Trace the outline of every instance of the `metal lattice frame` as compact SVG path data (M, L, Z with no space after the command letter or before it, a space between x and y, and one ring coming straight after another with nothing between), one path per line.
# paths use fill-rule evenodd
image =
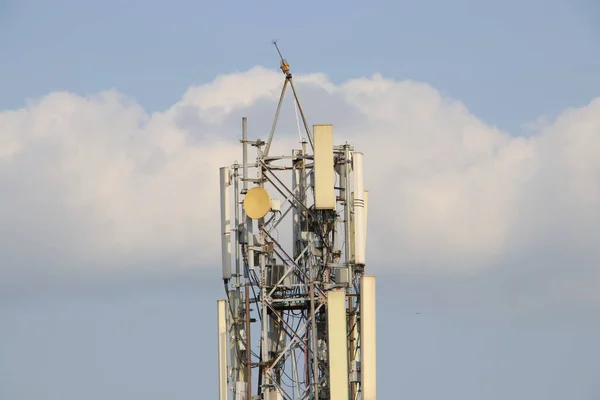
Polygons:
M307 148L313 149L314 142L296 92L288 64L282 59L281 68L286 76L270 134L266 142L248 140L246 118L242 124L243 164L232 165L230 179L233 183L235 222L232 231L235 271L225 282L228 304L228 325L230 353L229 386L235 400L266 399L274 400L329 399L327 319L327 291L338 288L344 290L347 296L348 342L348 364L360 359L359 332L360 299L358 283L365 265L355 265L351 248L352 213L350 191L351 156L353 149L351 145L334 146L334 161L340 175L336 210L316 210L314 206L313 176L314 156ZM283 100L288 86L292 89L308 140L303 141L301 149L293 150L291 156L269 156ZM278 193L282 198L281 210L254 221L245 215L241 200L248 191L248 183L269 188L270 193ZM292 245L279 241L274 232L287 221L292 227ZM360 388L360 377L350 381L350 399L358 399ZM248 163L248 146L256 147L257 155L255 162ZM280 173L291 173L291 187L279 177ZM252 327L260 324L260 335L251 334ZM249 178L249 167L256 171L256 178ZM255 345L260 349L252 352Z

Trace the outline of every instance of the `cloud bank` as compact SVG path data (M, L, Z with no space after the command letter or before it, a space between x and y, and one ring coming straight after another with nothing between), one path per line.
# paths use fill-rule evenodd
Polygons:
M366 185L370 192L368 260L376 272L405 272L474 274L492 270L551 270L571 278L554 282L589 300L590 293L580 289L599 284L600 254L597 237L600 230L600 97L585 106L564 111L555 121L537 127L530 137L515 137L483 122L459 102L445 97L426 83L395 81L376 75L335 85L323 74L296 76L296 83L310 123L333 123L337 142L350 141L365 153ZM258 67L245 72L220 76L211 83L192 87L170 109L150 114L131 99L113 90L85 97L69 93L52 93L20 109L0 111L0 251L3 255L0 280L39 274L58 274L73 271L112 271L127 268L218 268L218 167L242 159L238 142L241 116L249 116L250 138L267 138L283 78L279 72ZM292 102L288 96L280 126L282 141L298 140ZM585 271L570 276L568 271Z

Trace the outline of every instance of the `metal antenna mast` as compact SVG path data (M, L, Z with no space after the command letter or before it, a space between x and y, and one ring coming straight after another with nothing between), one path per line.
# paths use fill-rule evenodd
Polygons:
M273 41L281 60L280 66L285 78L268 141L248 141L247 118L242 119L242 147L243 161L220 169L222 268L226 299L218 300L219 398L239 400L376 400L375 276L365 275L366 226L368 193L363 187L363 155L348 144L334 145L333 125L314 125L311 133L297 94L288 62L283 57L277 43ZM308 139L288 156L269 156L282 104L288 84L292 90ZM248 159L249 145L256 149L256 156L250 163ZM279 236L279 230L291 232L289 242ZM255 177L248 176L251 169Z

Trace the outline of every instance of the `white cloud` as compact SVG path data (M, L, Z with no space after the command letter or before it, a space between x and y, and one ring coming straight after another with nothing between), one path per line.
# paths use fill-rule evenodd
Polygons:
M128 98L112 91L85 98L67 93L53 93L19 110L0 111L0 185L3 195L0 204L0 249L5 255L0 272L3 280L24 270L64 267L78 268L156 265L211 265L218 261L218 167L239 160L239 117L248 115L251 136L266 139L283 79L282 73L257 67L246 72L220 76L213 83L189 88L178 103L164 112L150 115ZM368 190L372 193L369 223L369 257L376 269L417 269L442 272L471 272L523 263L550 262L556 258L583 266L600 264L600 253L595 242L600 226L600 98L581 108L566 111L554 121L539 125L530 137L514 137L478 120L461 103L441 96L435 89L423 83L391 81L378 75L334 85L322 73L295 78L310 123L335 123L337 142L351 141L365 153ZM294 139L296 125L290 98L284 107L281 126L288 142Z

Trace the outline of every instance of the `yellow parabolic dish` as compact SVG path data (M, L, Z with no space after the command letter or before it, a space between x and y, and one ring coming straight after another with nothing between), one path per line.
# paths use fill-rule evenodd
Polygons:
M255 219L259 219L264 217L269 211L271 207L271 201L269 193L265 189L261 187L254 187L248 191L244 199L243 206L246 213L250 218Z

